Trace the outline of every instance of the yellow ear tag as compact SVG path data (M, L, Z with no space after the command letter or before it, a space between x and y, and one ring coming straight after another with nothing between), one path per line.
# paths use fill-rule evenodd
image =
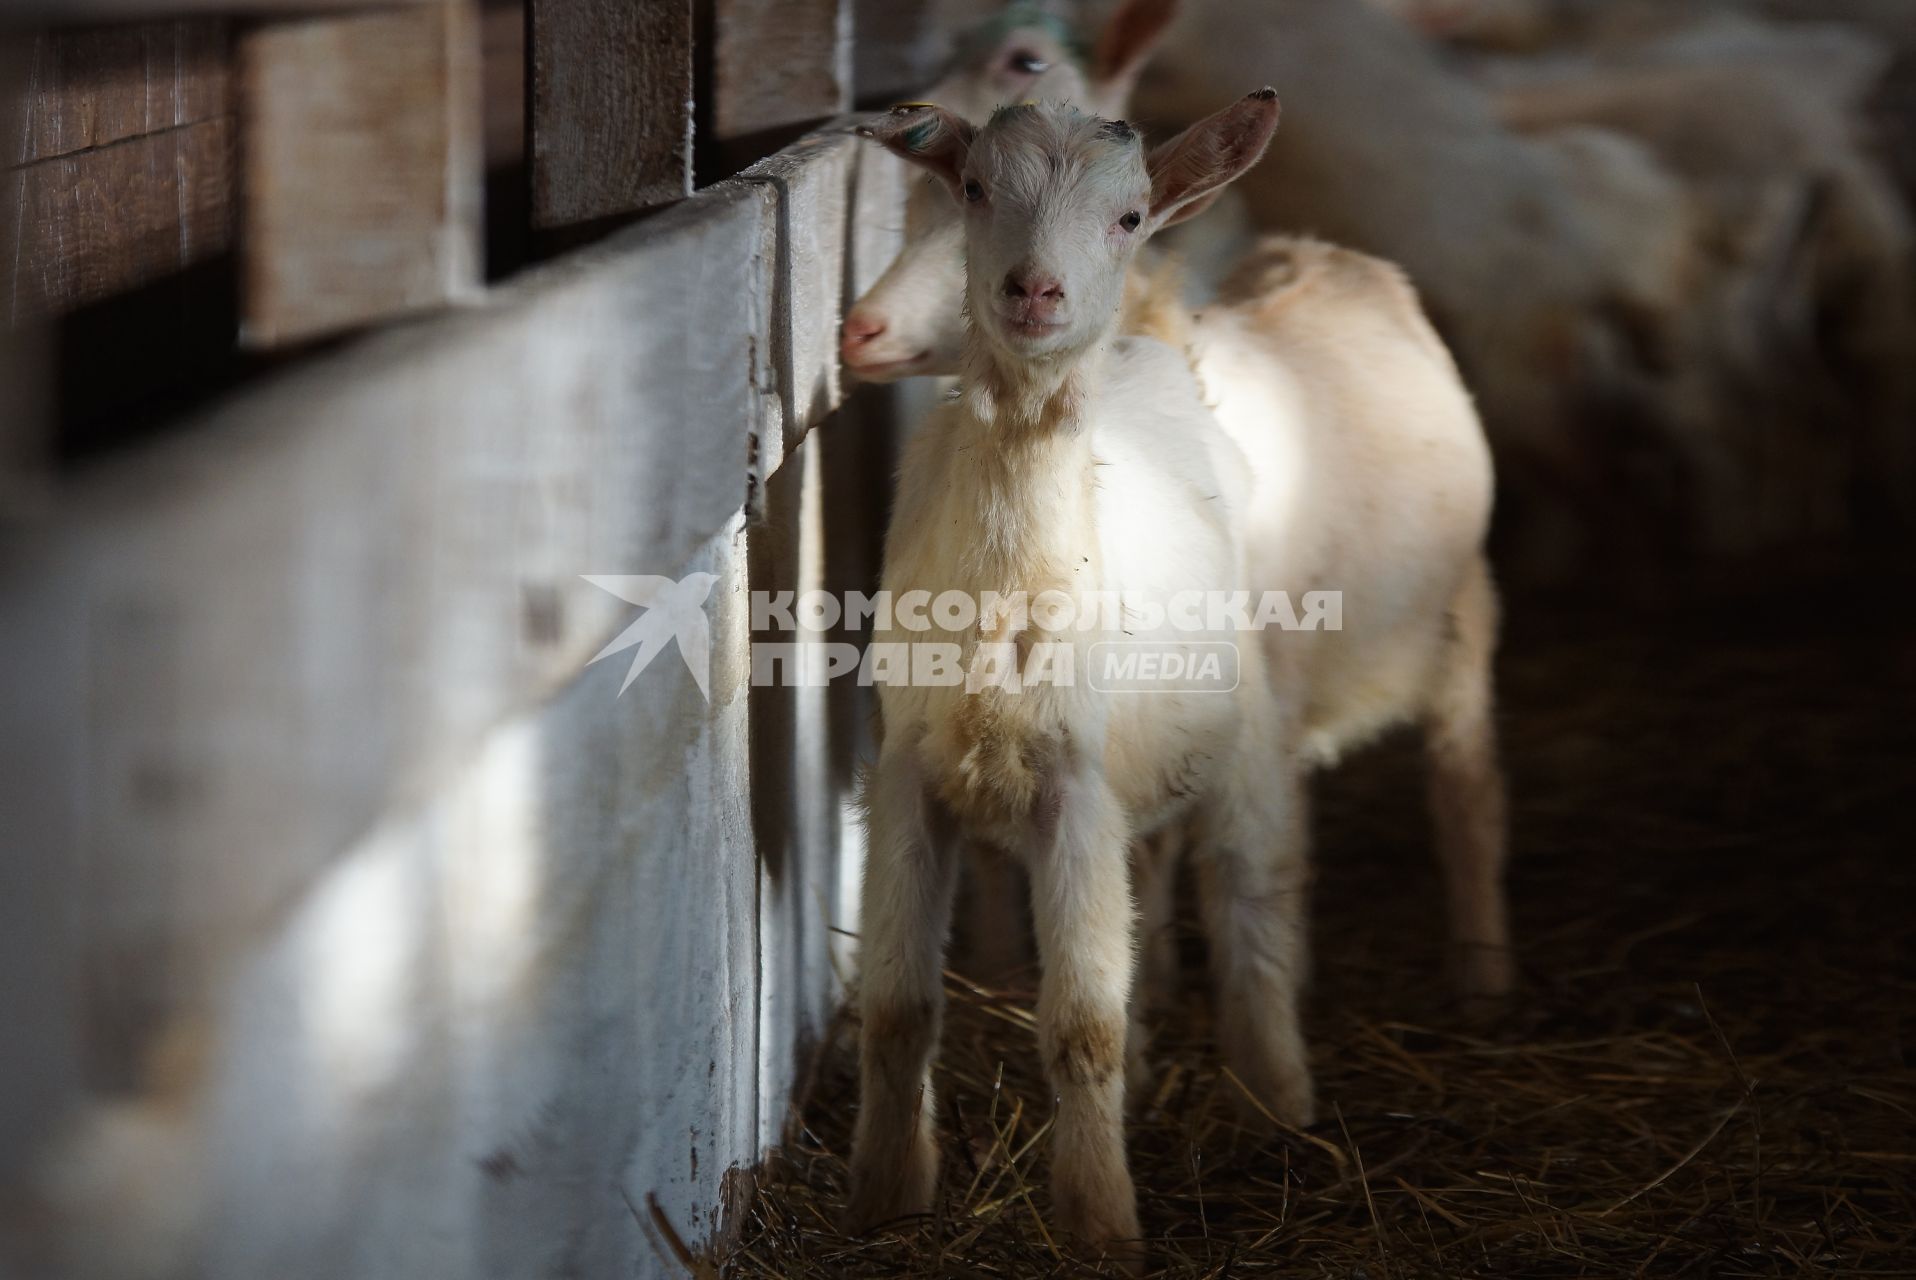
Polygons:
M906 102L893 105L889 110L891 114L899 114L922 109L935 109L937 104L929 102Z

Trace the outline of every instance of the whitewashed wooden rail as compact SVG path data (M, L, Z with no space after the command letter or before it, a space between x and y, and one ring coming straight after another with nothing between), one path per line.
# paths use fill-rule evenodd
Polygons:
M843 415L834 339L843 298L870 283L896 250L902 175L835 124L747 172L462 308L389 328L302 362L55 496L49 520L12 540L0 565L0 811L7 815L0 875L1 1174L34 1160L41 1182L1 1205L29 1275L234 1277L615 1276L673 1274L653 1210L695 1246L719 1236L747 1171L781 1134L800 1063L840 996L830 926L847 924L858 849L848 767L865 719L852 694L749 688L747 588L860 583L875 550L887 436ZM579 575L714 572L711 703L669 653L619 696L629 655L585 664L636 613Z

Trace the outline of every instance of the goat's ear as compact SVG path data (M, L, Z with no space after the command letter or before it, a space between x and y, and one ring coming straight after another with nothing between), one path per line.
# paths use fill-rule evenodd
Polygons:
M1180 8L1179 0L1122 0L1100 31L1093 51L1090 70L1099 111L1121 116L1138 76L1163 39Z
M1252 167L1262 156L1278 123L1279 106L1274 89L1266 88L1253 93L1199 123L1151 151L1147 165L1152 184L1151 216L1156 226L1170 225L1205 209L1218 191Z
M973 126L961 117L941 107L926 103L901 104L856 131L861 135L873 139L897 155L929 171L940 179L955 198L962 200L962 174L975 133Z

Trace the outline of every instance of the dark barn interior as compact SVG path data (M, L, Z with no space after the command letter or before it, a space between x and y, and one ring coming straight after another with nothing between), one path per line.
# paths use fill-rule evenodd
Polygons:
M0 1276L37 1280L447 1276L1916 1276L1916 821L1916 3L1874 0L31 0L0 15L0 288L0 816ZM1318 1107L1293 1124L1227 1066L1217 1028L1257 1015L1219 1003L1197 871L1179 870L1167 933L1177 973L1146 1009L1146 1070L1124 1127L1142 1239L1121 1250L1067 1231L1051 1191L1058 1091L1041 1052L1043 965L986 966L968 947L976 884L961 885L930 1094L941 1151L931 1209L854 1223L867 776L887 737L872 689L851 677L793 682L763 596L877 590L899 467L951 383L907 342L893 261L926 239L933 182L857 134L899 100L974 110L1081 94L1155 143L1265 83L1282 112L1264 159L1169 242L1183 292L1130 328L1183 349L1214 408L1187 321L1250 288L1228 271L1268 235L1313 236L1400 266L1475 405L1497 472L1488 554L1501 604L1493 728L1507 780L1510 993L1460 995L1418 735L1382 733L1309 782L1309 979L1301 1016ZM873 629L832 615L805 640L862 648ZM696 630L645 629L690 582Z

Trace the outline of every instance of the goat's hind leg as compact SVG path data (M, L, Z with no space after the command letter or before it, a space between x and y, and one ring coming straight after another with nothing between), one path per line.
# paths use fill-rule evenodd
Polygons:
M1497 628L1497 602L1487 566L1479 560L1462 586L1450 612L1450 630L1425 723L1429 798L1437 854L1444 877L1454 975L1464 997L1480 1000L1507 995L1514 981L1504 879L1507 844L1504 778L1498 756L1494 717L1493 663Z
M870 827L862 909L859 972L861 1098L851 1157L852 1193L847 1226L856 1231L930 1208L937 1177L936 1117L929 1068L938 1037L943 1007L942 962L955 885L955 840L932 818L916 763L901 754L882 756L873 772L868 795Z
M1240 1110L1254 1125L1266 1109L1286 1124L1304 1126L1312 1120L1315 1098L1301 1022L1301 995L1308 971L1308 818L1304 776L1293 755L1279 744L1275 708L1256 705L1250 711L1242 743L1226 770L1216 802L1202 815L1195 851L1200 906L1211 949L1217 996L1217 1035L1224 1059L1252 1096Z
M1136 977L1130 1001L1130 1023L1127 1041L1127 1097L1134 1112L1144 1102L1149 1081L1148 1053L1152 1024L1175 1008L1178 995L1179 968L1173 923L1177 869L1186 841L1186 823L1177 820L1152 835L1134 840L1131 855L1132 882L1137 903L1139 948Z

